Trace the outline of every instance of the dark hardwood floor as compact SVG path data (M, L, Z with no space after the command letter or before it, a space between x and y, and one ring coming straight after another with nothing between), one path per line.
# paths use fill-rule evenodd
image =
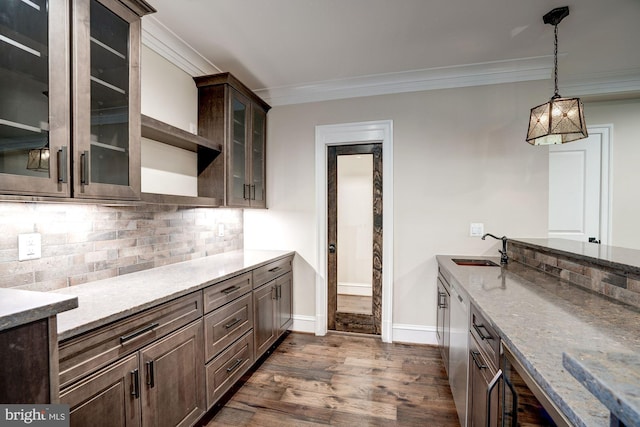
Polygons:
M429 346L382 343L379 338L335 333L322 337L292 332L247 380L206 425L207 427L228 426L361 426L459 426L457 416L443 364L437 347Z

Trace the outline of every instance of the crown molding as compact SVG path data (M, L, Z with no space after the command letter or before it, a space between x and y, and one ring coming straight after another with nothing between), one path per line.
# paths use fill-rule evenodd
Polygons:
M432 90L551 79L553 74L553 55L418 70L402 72L361 76L296 85L260 89L253 91L271 106L276 106L369 96ZM149 15L142 18L142 43L193 77L223 72L154 17ZM632 69L623 71L575 76L559 87L564 96L591 96L636 94L640 93L640 69ZM561 59L567 54L560 54Z
M613 72L575 75L565 84L561 85L560 90L563 96L573 97L604 96L624 95L627 94L631 95L640 93L640 69L636 68Z
M179 37L153 16L146 16L142 18L142 43L187 73L192 76L197 76L220 73L221 70L205 58L191 46Z
M529 58L481 63L383 74L371 75L292 86L261 89L255 91L260 97L273 106L368 96L441 89L549 79L553 69L553 56L543 56Z

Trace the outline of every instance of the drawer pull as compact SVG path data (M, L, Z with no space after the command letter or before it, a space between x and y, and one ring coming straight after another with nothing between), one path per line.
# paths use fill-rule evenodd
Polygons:
M220 291L220 292L226 295L227 295L241 288L235 285Z
M231 322L225 325L225 328L228 329L232 327L242 321L242 319L234 318Z
M139 336L152 330L158 326L159 326L159 323L152 323L142 328L127 335L121 336L120 339L120 343L123 344L128 341Z
M235 363L227 369L227 373L231 373L233 371L238 368L243 361L243 359L236 359Z
M278 266L275 267L270 269L269 268L268 272L273 273L277 272L277 271L282 269L282 267Z
M139 381L139 373L138 369L134 369L131 373L132 389L131 395L135 397L135 398L139 398L140 396Z
M488 385L487 390L487 396L486 400L487 404L486 412L487 416L486 421L486 426L491 427L492 423L491 422L491 408L492 404L491 395L493 390L498 383L501 377L503 377L503 372L500 368L494 377Z
M493 339L493 338L488 332L488 331L485 326L481 324L479 325L473 323L473 327L479 335L482 340L486 340ZM481 328L487 333L486 335L479 329Z
M149 388L153 388L155 384L154 377L154 361L152 360L147 362L146 361L147 380L146 382L149 387Z
M476 351L471 351L471 355L474 362L479 369L486 369L487 367L486 365L478 360L478 355L479 357L480 353Z

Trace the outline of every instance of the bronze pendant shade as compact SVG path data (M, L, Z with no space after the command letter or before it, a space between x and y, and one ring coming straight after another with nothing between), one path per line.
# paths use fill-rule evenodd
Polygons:
M558 92L558 83L557 48L558 44L557 29L558 23L569 14L569 9L565 6L551 11L543 17L544 23L554 25L555 44L554 55L554 78L555 92L552 98L546 103L535 107L531 109L529 124L526 141L533 145L543 145L560 144L582 139L588 136L584 114L583 104L579 98L562 98Z

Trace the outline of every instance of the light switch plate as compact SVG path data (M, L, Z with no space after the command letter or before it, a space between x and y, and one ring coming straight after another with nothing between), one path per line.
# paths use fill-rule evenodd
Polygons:
M470 236L473 237L481 237L484 233L484 224L482 223L471 223L470 226Z
M18 234L18 260L21 261L41 258L41 233L28 233L24 234Z
M218 237L223 237L225 232L225 229L224 224L218 224Z

